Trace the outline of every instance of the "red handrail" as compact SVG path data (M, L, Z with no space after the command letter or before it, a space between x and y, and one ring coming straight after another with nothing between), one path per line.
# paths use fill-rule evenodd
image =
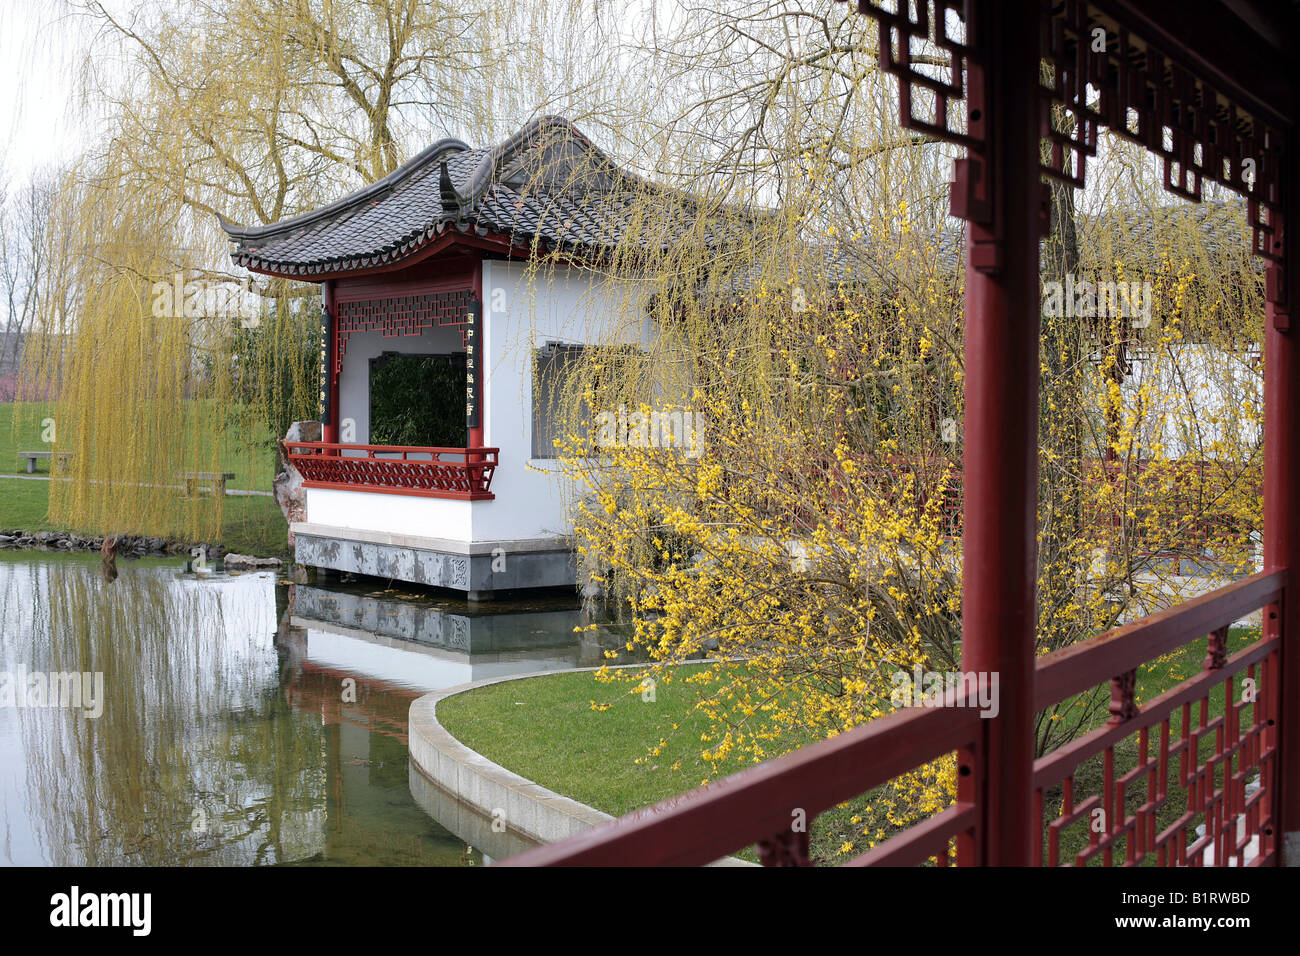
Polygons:
M491 479L498 463L499 448L475 447L403 446L291 441L281 441L286 457L303 476L305 487L468 500L489 500L495 497L490 490ZM412 455L428 456L415 459Z
M1063 648L1039 660L1035 675L1034 710L1040 711L1073 694L1079 693L1228 625L1252 612L1280 600L1287 582L1287 571L1274 571L1254 575L1074 645Z

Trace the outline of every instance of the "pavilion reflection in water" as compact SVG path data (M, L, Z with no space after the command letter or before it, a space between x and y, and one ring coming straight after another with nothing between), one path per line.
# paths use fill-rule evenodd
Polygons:
M533 672L599 666L612 639L604 631L574 631L585 619L574 607L542 608L494 603L490 614L468 609L462 604L436 606L407 599L290 584L276 642L282 663L282 687L295 712L319 714L323 726L338 730L328 734L326 759L332 799L347 806L350 786L369 788L369 775L401 763L412 798L427 814L466 844L494 859L508 856L534 845L515 833L495 831L490 821L423 776L406 758L408 707L421 694L480 680Z

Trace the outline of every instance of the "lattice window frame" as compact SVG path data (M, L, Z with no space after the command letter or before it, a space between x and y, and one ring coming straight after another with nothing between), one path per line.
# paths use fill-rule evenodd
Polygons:
M349 337L356 332L377 331L385 338L416 336L435 328L454 328L460 331L462 348L466 347L468 334L472 326L471 315L475 307L476 296L472 289L405 295L380 296L367 299L338 301L334 303L334 323L335 351L332 373L334 382L338 383Z
M1039 89L1043 136L1050 145L1050 159L1043 164L1043 174L1081 188L1085 183L1085 160L1096 153L1096 131L1101 125L1163 159L1163 183L1167 191L1194 202L1202 202L1204 182L1208 179L1246 198L1253 253L1273 262L1282 262L1280 174L1282 134L1144 38L1105 19L1083 0L1069 0L1054 14L1051 0L1043 0L1041 8L1041 57L1050 67L1050 75ZM1055 105L1065 109L1074 119L1075 135L1050 129L1050 109ZM1105 31L1105 52L1092 50L1092 33L1099 28ZM1246 161L1254 161L1253 174Z

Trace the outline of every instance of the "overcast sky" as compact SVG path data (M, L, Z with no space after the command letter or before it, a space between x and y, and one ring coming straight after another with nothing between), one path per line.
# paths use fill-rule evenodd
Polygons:
M76 96L82 52L88 44L86 21L69 12L69 0L0 0L0 177L7 177L12 188L28 178L34 170L66 161L80 154L94 133L94 117L79 110ZM660 22L660 30L671 29L676 17L684 16L690 3L674 3L669 0L628 0L621 11L623 19L610 25L615 34L640 32L653 14ZM131 0L100 0L114 15L129 19L129 13L139 5ZM1098 175L1090 176L1086 199L1094 200ZM1091 161L1088 166L1095 170L1098 160Z
M57 163L79 152L85 124L77 121L74 112L78 64L78 24L63 11L62 5L48 0L4 0L0 5L0 138L0 155L11 181L22 181L40 166Z

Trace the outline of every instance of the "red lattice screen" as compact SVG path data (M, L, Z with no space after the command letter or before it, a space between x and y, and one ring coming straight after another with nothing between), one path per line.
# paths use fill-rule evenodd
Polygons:
M337 302L334 307L336 347L332 373L336 382L340 373L349 336L356 332L377 330L385 337L416 335L433 328L452 327L460 329L464 346L474 294L470 289L450 292L410 295Z
M1273 863L1278 846L1275 815L1279 637L1276 630L1283 573L1259 574L1234 585L1052 656L1039 667L1035 709L1043 710L1095 686L1099 666L1113 671L1109 722L1042 757L1035 764L1034 795L1039 824L1037 858L1049 865L1138 864L1152 855L1160 866L1263 865ZM1207 653L1199 673L1146 703L1135 700L1136 667L1182 648L1192 628L1206 628ZM1262 605L1264 635L1230 657L1226 649L1232 621ZM1061 838L1072 829L1076 844L1084 833L1088 843L1065 859Z

